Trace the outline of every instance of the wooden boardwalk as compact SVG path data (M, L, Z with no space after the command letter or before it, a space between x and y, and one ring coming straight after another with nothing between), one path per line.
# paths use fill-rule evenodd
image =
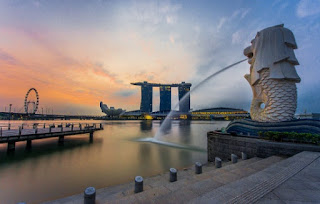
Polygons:
M71 123L65 123L63 124L31 124L18 126L13 128L9 126L0 127L0 143L8 143L8 147L7 151L10 152L14 151L15 147L15 142L27 141L27 149L30 149L32 145L32 140L38 139L42 139L54 137L59 137L58 143L63 145L64 140L64 136L68 136L80 134L84 134L89 133L91 142L93 139L93 132L99 130L103 129L102 123L89 123L91 124L85 123L86 124L78 123L75 124Z

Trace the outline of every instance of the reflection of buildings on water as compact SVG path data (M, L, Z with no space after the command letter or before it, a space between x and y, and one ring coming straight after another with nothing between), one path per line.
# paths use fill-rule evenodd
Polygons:
M153 124L151 120L144 120L140 122L140 129L143 131L151 131L153 126Z

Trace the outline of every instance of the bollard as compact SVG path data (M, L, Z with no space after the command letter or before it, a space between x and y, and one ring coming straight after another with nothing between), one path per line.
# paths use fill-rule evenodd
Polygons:
M45 128L45 122L43 128L44 130Z
M233 154L231 154L231 159L232 163L237 163L238 159L237 155Z
M89 187L85 189L84 194L84 204L95 204L96 191L94 187Z
M61 132L63 132L63 126L61 124Z
M174 168L170 168L170 180L168 181L173 182L177 181L177 170Z
M10 130L11 126L11 124L8 124L8 130Z
M135 179L135 186L134 193L138 193L143 191L143 178L140 176L136 176Z
M72 123L71 125L71 131L73 131L73 129L74 125Z
M2 138L2 126L0 129L0 135Z
M215 164L216 168L221 168L222 166L222 162L220 158L219 157L215 157Z
M49 132L50 134L52 130L50 129L53 127L49 126Z
M82 130L82 126L79 122L79 126L80 130Z
M195 165L195 174L201 174L202 172L202 164L200 162L196 162Z
M21 127L19 127L19 136L21 136Z
M38 128L35 129L35 134L37 134L38 130Z
M247 154L243 152L241 152L242 160L247 160Z
M23 128L23 123L21 126L22 130Z

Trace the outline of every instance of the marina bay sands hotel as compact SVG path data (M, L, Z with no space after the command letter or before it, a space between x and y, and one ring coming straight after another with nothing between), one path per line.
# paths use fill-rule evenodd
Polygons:
M152 111L153 87L159 87L160 91L160 112L170 111L171 109L171 88L174 87L178 87L179 102L181 100L183 96L189 92L192 85L191 83L187 83L183 82L179 84L167 84L149 83L146 81L142 82L130 83L133 85L141 86L141 98L140 111L143 112L151 113ZM190 108L190 95L188 95L179 105L179 111L182 112L189 112Z

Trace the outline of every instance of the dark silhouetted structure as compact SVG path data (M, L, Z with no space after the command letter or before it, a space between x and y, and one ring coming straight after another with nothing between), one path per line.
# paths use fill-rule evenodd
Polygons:
M140 110L141 112L150 113L152 112L152 103L153 87L159 87L160 89L160 112L170 111L171 109L171 88L174 87L178 87L179 93L179 102L183 97L183 96L189 92L192 85L191 83L187 83L183 82L180 84L165 84L153 83L149 83L146 81L142 82L130 83L133 85L141 86L141 99ZM180 102L179 111L184 112L189 112L190 110L190 95L188 95L184 100Z
M165 111L170 111L171 109L171 86L160 86L160 112Z
M180 100L179 107L179 111L182 112L189 112L190 108L190 94L184 98L182 101L182 99L190 90L191 84L183 82L182 82L180 86L178 87L179 91L179 102Z

